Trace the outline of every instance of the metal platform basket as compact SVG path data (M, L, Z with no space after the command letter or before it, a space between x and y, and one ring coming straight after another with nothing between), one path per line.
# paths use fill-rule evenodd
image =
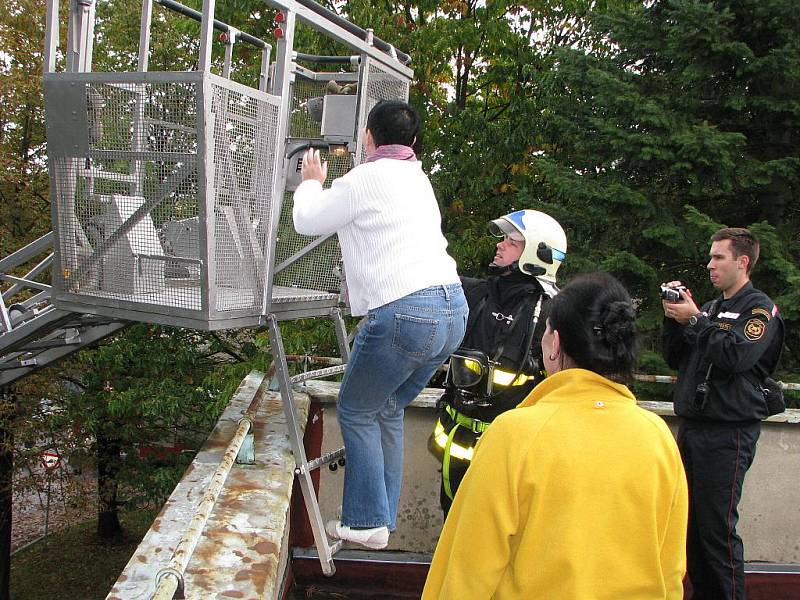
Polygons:
M49 11L44 91L54 232L53 303L62 310L205 329L263 326L269 313L285 319L322 315L342 302L344 276L337 236L315 238L299 235L292 225L293 177L304 147L318 147L329 164L329 180L341 176L364 159L361 137L369 111L380 99L408 99L411 70L367 43L354 40L360 55L332 58L341 65L319 73L298 65L291 38L279 44L277 61L270 65L270 45L248 35L245 39L262 49L260 90L230 80L232 46L241 32L229 29L223 77L210 71L211 19L205 18L198 72L148 72L146 59L150 17L143 14L138 73L90 72L92 10L81 10L82 29L70 30L70 36L86 46L71 55L66 72L54 72L54 9ZM292 5L311 24L321 24L339 36L351 36L306 6ZM340 85L350 87L350 95L339 91Z
M257 323L265 307L265 274L269 262L272 204L275 182L280 98L235 83L210 73L60 73L45 76L45 95L57 254L60 266L54 277L56 302L69 309L112 308L115 316L135 318L144 312L163 315L164 321L216 328Z

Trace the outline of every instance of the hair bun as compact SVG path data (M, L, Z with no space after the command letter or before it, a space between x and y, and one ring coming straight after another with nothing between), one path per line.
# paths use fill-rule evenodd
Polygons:
M617 301L610 302L601 318L601 323L597 337L607 345L614 355L627 354L631 346L630 342L636 335L636 312L630 301Z

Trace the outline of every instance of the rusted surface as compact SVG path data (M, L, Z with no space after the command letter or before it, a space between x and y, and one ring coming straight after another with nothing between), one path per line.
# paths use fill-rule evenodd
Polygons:
M167 502L109 595L108 599L118 597L128 600L149 599L155 588L156 573L167 565L207 491L208 486L244 413L254 408L251 404L257 392L263 396L253 419L256 453L256 465L234 465L227 477L194 549L189 553L184 577L186 599L274 598L282 579L281 549L287 526L286 518L293 478L294 461L288 439L280 394L267 391L268 379L259 385L262 376L251 373L243 382L202 449ZM295 394L302 423L305 423L309 402L305 394ZM148 562L144 564L139 557L145 557Z
M157 575L157 585L153 600L171 600L182 582L186 568L203 533L211 513L216 507L218 497L227 481L229 474L244 440L252 425L253 413L257 408L254 400L249 408L250 415L241 419L238 423L237 429L224 452L223 457L218 465L204 494L202 500L177 546L166 569ZM163 577L167 573L172 575L169 577ZM255 394L257 398L261 388Z
M314 402L318 402L324 404L334 403L337 401L340 384L339 382L322 380L311 380L294 387L299 390L309 395ZM417 397L413 400L409 406L416 408L434 408L437 402L445 391L440 388L424 388Z

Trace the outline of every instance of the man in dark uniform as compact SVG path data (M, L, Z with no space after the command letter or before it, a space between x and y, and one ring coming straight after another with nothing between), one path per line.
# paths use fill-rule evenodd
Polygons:
M486 280L462 277L462 284L470 310L466 333L460 350L451 357L445 393L440 404L442 411L431 439L431 449L442 462L441 504L446 516L455 493L469 466L475 444L483 432L497 415L516 406L542 378L541 340L545 327L546 301L557 293L555 274L566 255L566 236L560 225L551 217L539 211L521 210L491 221L488 228L493 235L503 238L499 243Z
M735 529L744 476L753 460L760 431L760 421L768 416L766 381L776 368L783 344L784 326L776 305L750 283L750 273L759 256L759 241L748 229L726 228L713 234L708 267L712 284L722 295L699 308L688 290L680 288L678 301L664 300L663 348L667 363L679 372L673 401L676 414L683 417L678 436L678 443L687 473L690 501L690 514L687 547L687 568L696 600L732 600L745 598L743 544ZM682 283L674 281L665 286L677 289Z

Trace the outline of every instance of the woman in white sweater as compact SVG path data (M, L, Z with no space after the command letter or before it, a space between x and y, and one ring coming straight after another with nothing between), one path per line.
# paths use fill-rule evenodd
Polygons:
M447 243L441 231L441 217L433 189L412 149L421 122L415 110L405 102L393 101L378 103L369 114L364 138L367 160L333 182L329 190L322 189L328 171L315 150L308 150L303 160L301 185L295 190L293 216L296 231L305 235L338 234L342 251L352 315L367 315L367 322L357 334L339 393L337 413L347 453L341 520L330 521L326 528L330 537L352 541L376 550L387 545L390 531L395 530L403 467L403 419L405 407L419 394L437 368L459 346L464 334L468 310L453 260L446 252Z

